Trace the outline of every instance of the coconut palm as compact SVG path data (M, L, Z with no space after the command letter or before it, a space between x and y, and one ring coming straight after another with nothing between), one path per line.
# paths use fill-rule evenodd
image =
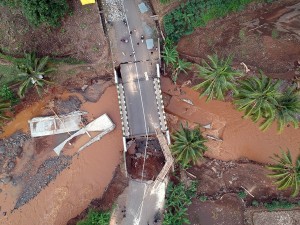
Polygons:
M289 87L278 100L278 104L276 108L276 116L278 127L278 131L280 132L283 130L284 126L288 124L288 123L292 123L295 128L299 128L299 121L297 117L300 113L300 96L299 92L295 90L295 87Z
M173 46L175 45L168 44L166 46L165 44L164 51L162 52L163 54L163 58L165 61L167 65L167 66L171 64L172 66L176 64L177 61L179 56L177 51L175 47Z
M199 97L207 96L207 101L215 98L219 100L224 100L224 96L227 91L232 90L236 92L236 88L233 82L236 77L242 75L241 72L235 71L232 69L230 65L232 61L232 57L228 57L225 59L219 59L216 54L211 56L208 56L209 62L203 60L202 66L199 66L199 72L198 76L206 80L194 87L195 90L203 90Z
M289 149L285 153L282 149L281 152L281 156L277 155L279 154L275 154L273 155L275 156L271 158L277 163L275 165L271 165L266 167L274 173L267 175L270 177L276 179L275 184L279 186L278 187L279 190L283 190L288 188L292 188L292 196L294 197L298 195L299 194L300 176L300 154L297 159L295 163L293 163L291 155Z
M185 72L183 73L187 74L187 70L192 66L192 63L178 58L174 65L173 64L174 69L172 73L172 79L174 83L176 83L178 75L181 72Z
M171 150L176 159L176 161L182 165L183 167L187 167L190 162L194 163L200 158L202 158L204 153L207 149L207 148L204 144L206 141L201 134L199 128L191 129L189 129L181 124L181 125L180 129L175 132L172 136L172 138L174 141L171 147Z
M28 54L25 53L25 62L22 64L17 65L17 68L19 72L17 75L18 75L18 79L20 82L19 90L18 91L18 95L22 98L25 94L30 87L35 87L39 95L41 95L44 85L48 83L52 83L44 79L47 74L54 71L54 69L52 68L47 68L47 64L49 59L49 57L44 57L40 59L35 57L37 56L34 53Z
M276 107L278 104L278 99L283 95L279 90L279 86L283 83L278 80L273 80L262 74L260 77L253 77L240 81L239 91L235 96L234 104L236 105L237 109L241 111L245 111L244 119L249 117L255 122L262 118L265 118L260 127L261 130L264 130L268 128L276 118Z

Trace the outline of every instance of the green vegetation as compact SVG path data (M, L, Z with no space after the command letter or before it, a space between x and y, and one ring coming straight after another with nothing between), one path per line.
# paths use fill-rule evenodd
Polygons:
M258 207L260 203L258 201L254 200L253 200L251 204L253 205L251 206Z
M0 88L0 97L2 100L10 102L11 105L14 105L19 102L19 100L14 93L8 86L4 84Z
M44 85L48 83L49 84L50 82L44 79L47 74L54 71L54 69L52 68L47 68L47 65L49 57L45 57L40 59L36 58L36 54L26 54L25 52L25 63L16 65L19 71L17 75L17 80L20 84L18 92L18 95L22 98L24 97L26 92L32 87L35 87L38 94L41 96L43 89Z
M167 189L166 195L166 199L164 216L163 225L179 225L188 224L190 223L187 217L187 210L188 206L192 203L191 199L196 196L197 184L197 182L192 182L191 187L187 188L181 183L174 185L174 183L170 182Z
M268 210L269 211L273 211L277 209L290 209L295 207L296 205L287 201L273 201L270 203L264 203L264 205Z
M289 150L288 149L285 153L282 149L281 152L281 156L277 155L279 154L274 154L273 160L274 160L276 164L268 166L266 167L274 173L267 175L270 177L276 179L275 183L278 187L279 190L283 190L288 188L292 188L292 197L296 197L299 193L300 187L300 154L297 158L295 163L293 163L291 155Z
M255 122L262 118L265 118L260 127L262 130L266 130L272 123L275 117L275 109L277 104L277 100L281 95L279 88L282 83L283 82L278 80L276 81L271 79L262 74L260 77L251 77L246 79L239 82L239 92L233 97L235 98L234 103L239 111L245 111L244 119L249 117Z
M38 26L45 23L51 26L56 26L60 25L60 20L68 11L69 7L66 0L58 0L54 1L44 0L22 0L22 8L24 15L31 24L35 26Z
M215 98L219 100L224 100L224 95L230 90L236 92L236 87L233 82L235 78L242 75L242 73L233 70L230 65L232 61L232 57L228 57L225 59L219 59L217 55L208 56L210 63L203 61L202 66L199 66L199 72L198 76L206 80L194 87L195 90L202 89L200 96L207 96L207 101Z
M31 24L35 26L38 26L42 24L45 24L56 27L56 26L60 25L60 19L68 12L69 8L68 4L66 0L57 0L53 1L45 0L0 0L0 5L2 5L12 7L20 7L24 15Z
M204 26L211 20L223 17L229 13L239 11L245 8L246 5L256 0L200 0L190 0L185 3L183 3L178 7L169 13L164 16L163 20L165 32L166 34L172 41L177 42L182 36L187 35L193 32L195 28L200 26Z
M276 114L275 118L277 119L278 129L280 133L286 125L290 123L292 123L295 128L299 128L299 122L297 116L300 112L300 95L299 91L297 91L295 85L294 87L290 87L286 89L282 95L277 100L276 110Z
M244 191L240 191L239 193L238 191L238 196L242 199L246 198L247 197L247 193Z
M6 117L6 112L10 110L11 104L7 101L6 101L1 98L0 99L0 125L1 125L3 120L7 120L11 118L7 116Z
M274 39L278 39L279 38L279 34L278 30L274 29L273 29L271 33L272 38Z
M209 199L208 198L206 195L201 195L199 198L199 199L201 202L205 202Z
M78 222L77 221L77 225L109 225L110 218L111 214L109 211L105 212L99 212L94 210L90 210L85 219Z
M293 124L295 128L298 128L299 120L298 122L297 116L300 112L300 97L299 93L296 89L296 87L290 87L282 91L278 91L284 82L280 80L276 80L269 78L261 73L261 77L251 77L246 79L239 82L238 93L233 97L235 98L234 103L239 111L245 111L244 118L251 118L254 122L258 122L261 118L263 120L260 126L260 130L265 130L270 127L275 120L277 120L278 127L278 131L281 132L285 126L289 123Z
M166 39L164 50L162 53L163 58L165 61L167 66L170 66L172 70L172 76L171 76L174 83L176 83L178 76L178 74L181 72L185 72L183 73L187 74L187 70L192 66L192 63L186 61L179 58L179 55L176 49L174 44L170 39Z
M21 1L22 0L0 0L0 5L12 7L15 7L19 5Z
M199 127L192 129L185 127L181 124L181 126L179 130L178 130L172 135L173 143L171 146L171 150L177 162L184 168L188 167L188 166L191 162L194 163L200 158L202 158L205 151L207 151L207 147L204 144L206 141L201 134L200 131Z
M163 4L167 4L173 1L174 0L160 0L160 3Z

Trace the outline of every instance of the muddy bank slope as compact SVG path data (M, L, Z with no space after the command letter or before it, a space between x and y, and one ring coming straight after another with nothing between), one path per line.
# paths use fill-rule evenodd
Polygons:
M169 78L162 78L162 88L165 95L165 111L170 114L169 119L169 128L177 127L181 120L186 120L192 123L203 125L212 124L212 129L207 129L203 135L209 134L224 140L218 141L209 140L207 144L209 148L207 156L223 160L235 160L246 157L248 159L263 163L269 163L273 161L269 158L273 153L280 153L280 147L284 149L289 148L294 157L299 154L300 140L300 129L295 129L292 127L286 127L282 133L278 134L274 123L267 131L263 132L259 130L259 124L254 123L248 119L242 119L243 113L235 110L233 105L229 102L223 102L214 100L207 103L204 98L198 99L199 93L187 87L174 86ZM191 100L193 105L187 103L186 100Z
M250 4L247 9L238 13L231 14L225 18L209 22L207 26L202 28L198 28L191 34L183 37L179 42L177 48L181 56L191 61L199 63L209 55L216 53L221 56L233 55L235 62L239 63L243 62L253 71L258 72L260 68L269 76L284 79L291 79L295 76L299 76L299 67L296 61L300 60L300 4L298 0L280 0L270 4Z

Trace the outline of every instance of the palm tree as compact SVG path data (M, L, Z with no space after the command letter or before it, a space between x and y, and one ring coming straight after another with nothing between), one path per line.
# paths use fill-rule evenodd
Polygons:
M207 148L204 144L206 141L201 134L199 128L191 129L189 129L181 124L181 125L180 129L175 132L172 136L172 137L174 141L171 147L171 150L176 159L176 161L180 163L183 167L187 167L190 162L194 163L200 158L202 158L204 153L207 149Z
M168 44L166 46L165 44L164 51L161 53L163 53L163 57L167 65L167 66L171 64L172 66L176 64L177 61L179 56L177 51L175 47L173 46L175 45Z
M261 130L266 130L272 123L276 117L276 107L278 104L278 100L283 94L279 91L279 87L282 83L282 81L275 81L262 74L260 77L253 77L240 81L239 92L234 96L235 98L234 103L239 111L245 111L244 119L250 117L255 123L261 118L265 118L260 127Z
M288 124L288 123L292 123L295 128L299 128L299 121L297 117L300 113L300 96L299 92L294 89L297 87L289 87L278 100L278 104L276 108L276 116L278 127L278 131L280 132L283 130L284 126Z
M178 75L181 72L185 72L183 73L187 74L187 70L192 66L192 63L181 59L179 58L178 57L177 62L175 62L174 68L175 68L173 72L172 73L172 79L174 83L176 83Z
M22 98L23 98L28 89L32 87L35 87L40 96L42 92L44 86L47 82L48 84L52 82L50 82L44 79L45 75L49 73L54 71L54 69L52 68L47 68L47 64L49 59L49 57L44 57L40 59L36 58L36 55L33 53L29 54L25 53L25 62L22 64L17 65L17 68L19 72L18 75L18 79L20 82L19 90L18 91L18 95Z
M236 92L236 88L233 82L236 77L242 75L241 72L235 71L232 69L230 65L232 61L232 57L228 57L225 59L219 59L216 54L208 57L210 64L203 59L203 65L199 67L199 72L198 76L206 80L194 87L195 91L200 89L203 91L200 97L207 96L207 101L215 98L219 100L224 100L224 95L227 91L232 90Z
M276 179L275 184L279 186L278 187L279 190L283 190L288 188L292 188L292 196L294 197L298 195L299 194L300 176L300 154L297 159L295 163L293 163L291 155L289 149L285 153L282 149L281 152L281 156L277 155L279 154L274 154L274 157L272 158L276 163L275 165L271 165L266 167L274 173L267 175L270 177Z

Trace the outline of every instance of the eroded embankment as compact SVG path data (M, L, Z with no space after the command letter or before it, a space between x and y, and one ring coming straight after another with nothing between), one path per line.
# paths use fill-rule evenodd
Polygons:
M281 148L285 149L289 148L294 157L299 154L300 140L300 130L292 127L286 127L282 133L278 134L275 123L267 131L263 132L259 130L259 124L255 124L249 119L242 119L243 113L235 110L231 102L227 102L215 101L205 102L205 98L198 99L199 93L187 87L176 87L168 78L162 78L162 89L169 101L165 101L167 113L172 114L169 118L169 128L176 127L181 120L186 120L192 123L203 125L212 124L212 129L207 129L203 134L209 134L220 138L224 141L217 141L209 140L207 144L209 148L207 156L223 160L235 160L243 157L262 163L269 163L273 161L269 158L275 153L279 153ZM186 103L181 99L187 99L192 101L193 105Z

